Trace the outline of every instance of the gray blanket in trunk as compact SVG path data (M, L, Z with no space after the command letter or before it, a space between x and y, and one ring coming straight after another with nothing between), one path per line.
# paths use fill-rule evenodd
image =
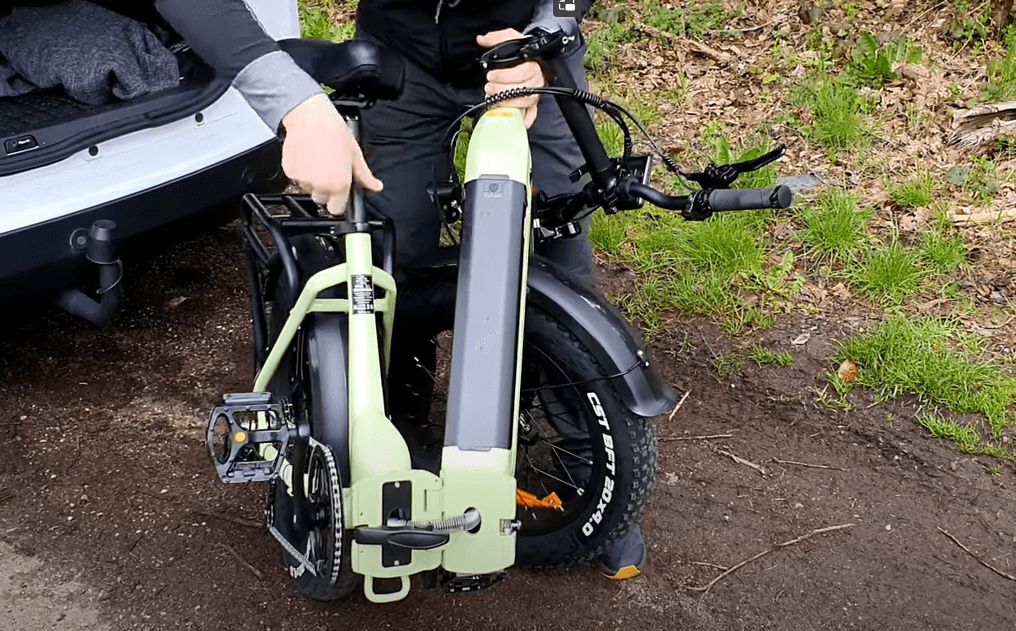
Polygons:
M175 56L142 24L84 0L70 0L57 5L31 8L19 7L0 21L0 52L6 60L0 58L0 96L18 96L39 87L50 88L61 86L71 98L93 105L105 104L114 97L127 100L179 85L179 68Z

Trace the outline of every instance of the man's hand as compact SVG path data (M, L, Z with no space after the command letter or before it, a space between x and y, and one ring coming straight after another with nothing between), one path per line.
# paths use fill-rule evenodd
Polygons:
M282 165L284 172L312 197L316 203L325 204L329 214L340 215L344 213L352 183L369 192L376 192L382 190L382 184L370 171L352 133L325 94L318 94L303 102L288 113L281 121L286 133L282 149Z
M514 88L527 87L543 87L546 83L541 67L536 61L529 60L510 68L497 69L487 72L487 83L484 89L486 94L490 95ZM499 105L510 107L517 107L523 109L525 126L529 128L535 120L537 113L538 94L502 101ZM477 42L481 47L490 48L508 40L520 38L524 35L515 29L503 29L484 34L477 37Z

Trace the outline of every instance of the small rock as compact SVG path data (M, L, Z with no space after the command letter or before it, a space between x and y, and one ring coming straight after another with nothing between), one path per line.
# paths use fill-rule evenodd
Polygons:
M807 332L804 332L791 341L791 345L802 345L806 343L810 340L811 334Z
M777 179L777 184L786 186L796 193L810 191L819 187L824 183L817 177L810 174L801 174L799 175L784 176Z
M892 529L891 525L887 524L885 528L887 531L891 531Z

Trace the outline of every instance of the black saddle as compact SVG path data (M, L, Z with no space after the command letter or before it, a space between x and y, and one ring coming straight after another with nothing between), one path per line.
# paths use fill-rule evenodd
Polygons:
M389 100L397 98L403 90L405 71L403 60L393 51L373 42L361 40L350 40L342 42L301 38L279 40L280 47L294 59L298 65L320 83L334 90L333 99L357 102L367 106L380 99Z

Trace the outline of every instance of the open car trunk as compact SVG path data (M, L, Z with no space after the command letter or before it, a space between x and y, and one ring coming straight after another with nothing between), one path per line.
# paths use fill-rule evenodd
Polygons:
M61 87L40 89L16 96L0 97L0 177L49 164L108 139L196 114L219 98L228 87L226 83L215 80L213 71L197 57L154 9L154 0L90 0L95 4L143 23L175 57L179 66L180 84L157 92L128 100L115 99L103 105L89 104L73 98ZM51 0L18 0L0 5L0 20L10 14L14 7L34 7L57 4Z

